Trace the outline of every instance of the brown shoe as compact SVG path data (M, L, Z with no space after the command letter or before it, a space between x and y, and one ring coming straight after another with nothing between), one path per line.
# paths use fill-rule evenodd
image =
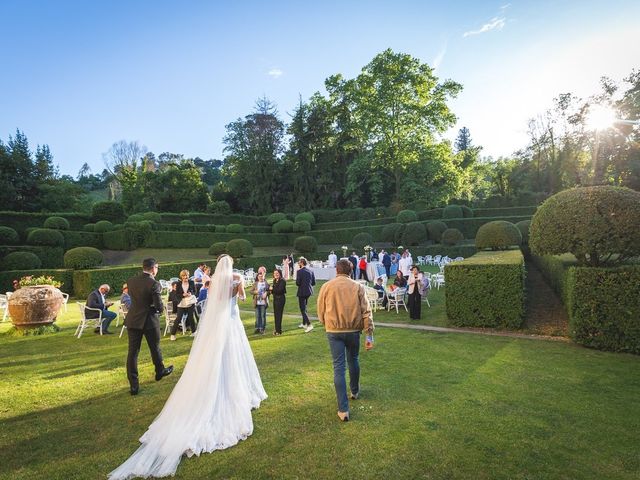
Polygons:
M349 412L342 412L338 411L337 414L340 420L344 422L350 421L349 420Z

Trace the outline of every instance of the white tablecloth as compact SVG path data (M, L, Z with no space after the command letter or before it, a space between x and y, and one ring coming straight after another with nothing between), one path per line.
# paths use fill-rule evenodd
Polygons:
M323 268L315 267L308 267L315 275L316 280L329 280L336 277L336 268L334 267Z

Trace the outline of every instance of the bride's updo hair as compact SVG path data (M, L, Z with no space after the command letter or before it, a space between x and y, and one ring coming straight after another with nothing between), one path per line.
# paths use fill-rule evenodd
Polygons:
M217 257L217 262L220 262L221 259L225 257L228 257L231 261L233 264L233 259L230 255L226 254L222 254Z

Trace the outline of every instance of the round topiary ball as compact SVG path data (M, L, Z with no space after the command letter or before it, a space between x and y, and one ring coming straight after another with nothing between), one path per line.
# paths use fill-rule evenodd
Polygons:
M112 222L106 220L97 221L94 227L94 231L97 233L103 233L111 231L114 229Z
M226 253L227 253L234 258L238 258L251 256L253 253L253 245L248 240L244 239L234 239L227 242Z
M427 234L428 232L428 238L435 243L441 243L442 239L443 232L448 229L447 224L441 221L435 220L436 221L431 221L426 224Z
M293 232L293 228L294 224L291 220L284 219L275 223L272 227L272 232L275 233L289 233Z
M227 242L216 242L210 246L209 251L208 250L209 255L216 256L223 254L227 252Z
M522 245L528 245L529 241L529 233L531 222L531 220L522 220L524 221L520 221L515 224L516 226L520 231L522 238Z
M104 201L95 203L92 207L92 219L95 221L104 220L108 220L112 222L118 222L124 220L126 216L124 212L124 209L121 203L113 201Z
M82 269L89 269L97 266L102 265L104 257L101 251L92 247L78 247L68 250L64 255L64 264L65 268L81 270Z
M382 241L391 243L395 244L397 241L396 236L396 232L404 225L399 223L390 223L383 227L381 235Z
M146 212L142 214L144 220L146 220L150 221L154 223L161 223L162 221L162 217L160 213L156 212Z
M227 230L226 225L215 225L215 233L226 233Z
M360 232L353 237L352 244L356 250L363 250L364 246L368 245L372 246L373 242L373 238L372 235L366 232Z
M126 223L135 222L140 222L144 220L145 220L145 218L143 214L132 214L127 218Z
M53 216L47 218L43 224L44 228L59 230L70 230L70 225L67 219L62 217L57 216Z
M298 220L300 221L296 221L293 225L293 232L305 233L311 230L311 225L308 221L304 220Z
M10 227L0 226L0 245L16 245L19 241L19 236L16 230Z
M459 205L451 204L444 207L442 214L442 218L444 219L463 218L464 216L463 209Z
M311 236L299 236L294 241L294 249L300 253L305 254L314 253L317 249L317 242L315 238Z
M449 228L443 232L441 240L443 245L453 246L460 243L465 239L461 231L455 228Z
M96 231L95 230L95 224L93 223L88 223L83 226L83 231L92 232Z
M179 222L180 225L193 225L193 222L191 220L187 219L184 219Z
M27 243L31 245L46 246L58 246L63 247L65 241L63 236L58 230L48 229L33 229L28 235L27 239Z
M244 233L245 229L244 225L238 224L228 224L226 228L227 233Z
M7 271L16 270L32 270L41 268L42 264L40 258L31 252L21 251L8 253L1 261L2 269Z
M399 223L408 223L417 221L418 219L416 212L413 210L402 210L397 214L396 218L396 222Z
M404 230L402 234L402 244L406 246L414 246L426 242L427 238L427 233L425 225L419 222L411 222L406 225Z
M580 264L597 266L605 262L620 262L640 255L640 192L623 187L601 186L594 186L566 190L550 197L539 207L531 221L529 243L533 253L539 255L571 253L577 258Z
M478 229L475 240L475 245L478 250L486 249L497 250L505 250L512 246L519 246L522 241L522 236L519 229L511 222L499 220L486 223Z
M309 222L310 225L315 225L316 221L315 217L312 213L308 212L304 212L297 214L294 219L294 222L305 221Z
M271 214L267 217L266 222L271 226L278 222L287 218L285 213L277 212Z
M460 207L462 210L464 219L465 218L472 218L474 217L474 213L472 209L466 205L461 205Z

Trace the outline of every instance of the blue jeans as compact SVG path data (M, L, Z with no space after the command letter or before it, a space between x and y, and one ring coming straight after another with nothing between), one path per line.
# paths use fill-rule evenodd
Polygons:
M101 326L102 332L108 331L109 326L112 321L117 317L117 313L104 309L102 313L102 322Z
M357 394L359 391L359 381L360 373L359 360L360 332L347 332L343 333L326 333L328 339L333 361L334 377L334 384L336 392L338 407L339 412L349 412L349 403L346 390L345 367L345 358L349 368L350 388L352 394Z
M256 324L255 328L261 331L264 331L266 326L266 305L256 305L255 309L256 315Z

